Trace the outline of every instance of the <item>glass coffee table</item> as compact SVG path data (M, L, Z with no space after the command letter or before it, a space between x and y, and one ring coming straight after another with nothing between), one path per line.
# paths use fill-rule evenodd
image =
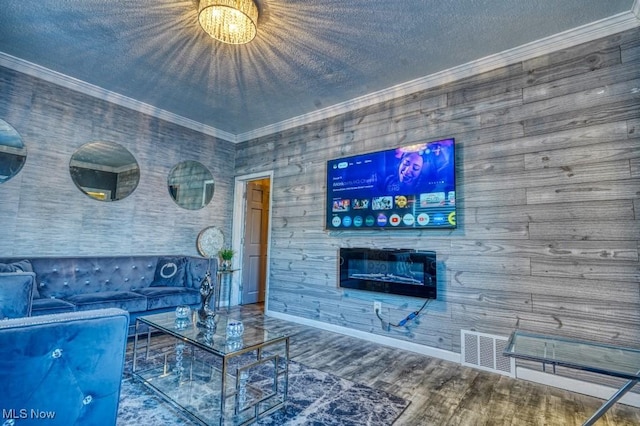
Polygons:
M557 366L587 371L629 380L616 392L582 425L591 426L614 404L632 388L640 379L640 350L635 349L559 337L529 333L518 330L512 333L503 353L506 356L527 360L541 362L545 371L547 364L551 365L555 374Z
M199 424L208 425L243 425L251 423L283 407L287 397L288 382L289 336L264 329L245 325L245 330L239 338L226 337L226 322L234 319L224 315L217 315L217 326L215 331L197 326L194 312L189 321L177 321L174 311L160 314L137 317L133 351L133 375L177 409Z

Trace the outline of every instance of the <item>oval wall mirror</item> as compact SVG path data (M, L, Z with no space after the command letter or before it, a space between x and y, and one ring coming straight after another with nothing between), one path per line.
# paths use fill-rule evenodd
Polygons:
M138 184L140 175L140 170L136 159L125 147L113 142L96 141L88 143L80 147L72 156L69 167L71 177L78 188L89 197L102 201L115 201L125 198L134 191Z
M168 182L168 187L169 193L173 200L180 206L186 209L195 210L205 207L211 201L214 191L214 181L211 172L203 165L196 161L188 160L177 164L169 173Z
M26 161L27 151L20 135L13 127L4 120L0 119L0 183L6 182L20 172Z

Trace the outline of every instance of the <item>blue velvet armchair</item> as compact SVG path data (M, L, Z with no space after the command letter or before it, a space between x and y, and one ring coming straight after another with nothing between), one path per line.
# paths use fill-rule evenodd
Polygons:
M41 424L66 426L73 425L116 425L120 391L126 348L129 314L122 309L111 308L4 320L0 321L0 347L4 350L0 360L0 381L3 385L0 407L4 421L17 426Z

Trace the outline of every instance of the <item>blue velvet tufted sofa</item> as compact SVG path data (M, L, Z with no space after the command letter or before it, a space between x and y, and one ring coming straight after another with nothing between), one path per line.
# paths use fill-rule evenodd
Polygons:
M137 316L171 310L180 305L197 305L200 301L199 286L207 271L211 271L213 277L216 273L217 262L204 258L188 256L148 256L115 256L0 258L0 284L14 273L35 273L35 279L31 310L31 316L105 308L119 308L129 312L133 325Z
M31 425L115 425L117 416L126 349L129 320L127 311L113 308L9 319L0 321L0 345L3 353L0 357L0 383L4 384L0 397L0 404L4 425L26 426Z

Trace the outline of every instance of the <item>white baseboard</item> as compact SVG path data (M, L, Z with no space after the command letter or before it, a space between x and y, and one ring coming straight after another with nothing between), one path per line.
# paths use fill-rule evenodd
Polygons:
M313 320L267 310L264 315L271 317L346 335L392 347L417 353L461 364L461 355L457 353L388 337ZM619 389L565 377L521 367L516 367L516 378L554 387L602 399L607 400ZM618 402L635 407L640 408L640 394L629 392L621 398Z
M516 377L522 379L586 395L602 399L607 400L618 390L611 387L587 382L570 378L542 372L523 367L516 367ZM640 394L628 392L617 402L635 407L640 408Z
M290 315L279 312L269 311L267 307L265 315L271 317L309 326L358 338L376 343L433 357L457 363L461 361L460 354L453 352L415 343L353 329Z

